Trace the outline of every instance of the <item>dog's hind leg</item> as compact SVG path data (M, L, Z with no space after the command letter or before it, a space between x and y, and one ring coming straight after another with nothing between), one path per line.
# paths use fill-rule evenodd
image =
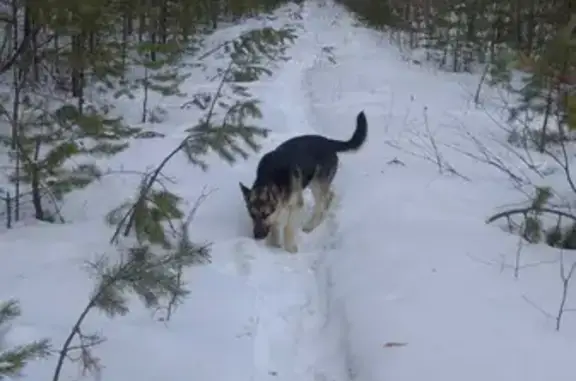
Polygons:
M313 231L324 219L327 211L334 197L334 193L331 189L331 185L338 169L338 158L336 154L325 159L320 167L318 168L314 177L310 183L310 188L312 192L315 204L313 214L308 222L305 223L302 229L304 232L309 233Z
M314 207L313 214L309 220L304 225L302 229L304 232L309 233L313 231L324 219L327 211L334 197L334 193L330 188L330 182L325 179L315 179L310 183L310 187L314 200Z
M284 228L284 246L285 250L291 253L295 253L298 252L298 247L296 242L298 229L295 227L300 221L301 214L304 207L304 200L301 188L294 192L287 206L287 210L288 214L286 224Z

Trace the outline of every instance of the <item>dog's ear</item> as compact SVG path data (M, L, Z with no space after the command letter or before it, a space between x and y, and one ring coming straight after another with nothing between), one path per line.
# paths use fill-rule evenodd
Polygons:
M239 182L239 185L242 192L244 198L247 203L248 201L250 196L250 192L251 192L249 188L244 185L243 183Z

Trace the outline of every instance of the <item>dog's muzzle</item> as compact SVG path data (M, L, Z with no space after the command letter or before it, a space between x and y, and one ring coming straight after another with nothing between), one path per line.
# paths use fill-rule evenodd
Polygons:
M261 240L266 238L268 236L269 232L269 227L262 225L257 225L255 226L254 227L253 234L255 239L257 240Z

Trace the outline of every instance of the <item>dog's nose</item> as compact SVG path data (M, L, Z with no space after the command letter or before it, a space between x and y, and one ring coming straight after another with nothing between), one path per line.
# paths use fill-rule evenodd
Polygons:
M257 240L261 240L266 238L268 234L268 229L261 227L256 227L254 230L254 238Z

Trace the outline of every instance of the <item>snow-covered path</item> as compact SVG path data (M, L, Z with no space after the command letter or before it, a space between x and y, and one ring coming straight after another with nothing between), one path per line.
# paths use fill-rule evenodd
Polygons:
M246 242L252 250L243 249L234 253L244 265L239 267L249 270L243 273L257 292L254 321L254 360L255 380L277 379L282 380L348 380L348 371L340 344L341 325L332 323L329 309L325 267L323 260L336 241L337 227L333 211L328 217L323 227L316 230L312 236L300 233L299 254L291 255L261 247L255 255L252 251L256 245L253 241ZM302 13L304 29L294 47L290 49L290 59L263 91L259 95L268 105L265 112L272 122L268 127L272 129L270 148L289 137L306 133L320 133L313 119L314 115L310 96L312 91L310 79L326 59L316 31L308 26L319 10L314 6L305 6ZM341 138L348 138L353 131L355 118L354 114L349 116L350 123L343 129Z

